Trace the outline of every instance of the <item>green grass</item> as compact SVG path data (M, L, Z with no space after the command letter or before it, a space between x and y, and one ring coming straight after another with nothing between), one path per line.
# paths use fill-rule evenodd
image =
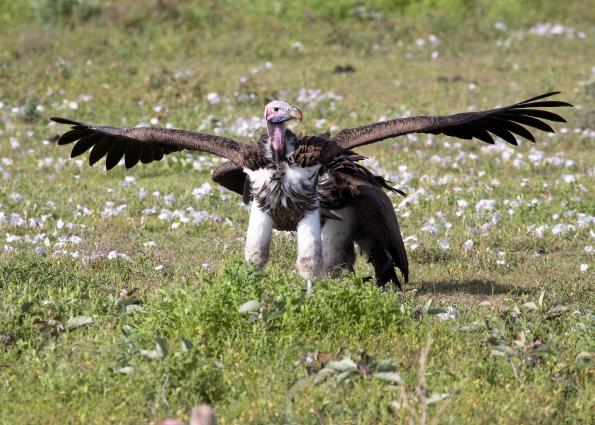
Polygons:
M437 1L376 1L364 11L357 2L236 2L143 2L138 6L86 1L3 2L0 8L0 395L0 423L156 423L167 417L185 418L193 404L213 403L220 424L483 423L590 424L594 403L593 361L595 320L593 313L593 196L594 62L593 4L543 1ZM393 197L404 236L417 235L416 249L410 246L411 280L404 293L377 289L370 280L372 267L359 260L355 276L317 282L311 295L295 270L295 237L287 233L274 236L272 262L261 274L242 263L242 246L248 215L237 196L215 187L208 195L195 197L192 192L210 179L211 158L178 154L165 161L127 171L121 166L109 172L68 161L68 151L49 142L65 128L47 125L50 115L129 126L157 118L159 124L210 132L220 128L227 136L238 118L260 117L264 102L278 96L303 108L305 120L298 130L312 133L377 121L382 116L457 112L512 102L556 88L578 108L561 111L568 121L553 138L539 133L536 147L526 142L509 153L484 149L483 144L440 137L388 141L360 150L378 161L379 171L417 200L399 207L403 198ZM157 218L162 209L186 211L188 207L219 217L172 228L173 223ZM538 22L563 23L571 35L541 36L528 32ZM364 368L341 375L328 360L349 357ZM398 374L402 384L373 377L382 368ZM493 211L476 211L477 202L495 200ZM431 218L439 225L437 235L421 231ZM355 73L333 74L335 65L353 65ZM302 88L321 90L311 101L299 96ZM237 311L249 300L260 303L252 313ZM559 223L575 226L564 233L551 233ZM206 98L213 91L223 99L212 106ZM73 318L92 318L91 324L77 326ZM127 258L109 260L109 251L126 254ZM124 188L125 176L134 176L137 183ZM101 214L125 204L120 215ZM471 252L462 248L469 238L475 243ZM451 250L441 250L438 240L447 240ZM493 27L498 21L507 24L507 32ZM541 236L528 230L547 225Z

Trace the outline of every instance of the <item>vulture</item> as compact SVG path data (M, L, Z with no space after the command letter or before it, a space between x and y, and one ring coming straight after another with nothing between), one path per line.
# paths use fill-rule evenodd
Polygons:
M406 252L396 215L386 190L406 195L392 186L382 177L374 174L358 162L364 158L353 151L358 147L411 133L442 134L467 140L476 139L494 145L494 135L513 145L518 145L517 136L535 142L531 129L555 132L546 121L565 122L563 117L543 108L572 107L569 103L546 99L561 92L550 92L508 106L487 110L442 116L416 116L396 119L343 130L334 135L297 135L285 127L289 120L302 120L302 110L281 100L270 101L263 109L267 130L255 143L243 144L229 138L176 129L142 127L126 128L86 124L63 118L51 118L54 122L70 125L71 129L59 138L58 145L75 143L70 156L75 157L89 151L90 166L106 156L106 169L110 170L124 158L126 168L161 160L165 155L182 150L195 150L210 153L228 160L211 171L215 182L241 195L245 203L251 206L244 253L245 259L259 269L264 267L269 257L272 230L295 231L297 236L297 271L310 284L312 278L326 276L335 277L354 270L356 247L374 267L377 285L384 286L389 282L402 288L395 269L400 270L403 282L408 282L409 268Z

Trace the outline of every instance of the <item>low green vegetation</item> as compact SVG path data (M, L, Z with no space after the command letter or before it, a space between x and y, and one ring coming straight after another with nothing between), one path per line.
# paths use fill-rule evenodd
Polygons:
M330 424L425 423L590 424L595 409L593 284L595 123L594 4L545 1L373 1L364 7L358 2L237 2L143 1L134 3L57 0L2 2L0 8L0 423L156 423L170 416L185 420L193 404L212 403L220 424ZM450 113L516 102L552 89L577 107L561 111L569 123L555 126L557 135L537 134L537 144L523 143L518 148L420 135L388 141L360 150L371 158L365 164L410 194L407 198L391 195L408 248L412 273L403 293L374 287L371 266L359 260L356 275L315 282L312 294L295 270L295 237L290 234L275 234L271 264L259 273L242 262L242 248L248 213L238 196L210 183L209 171L219 161L207 155L178 153L159 163L108 172L68 158L69 150L54 144L63 127L48 124L50 115L121 126L147 124L219 133L247 142L260 135L262 106L274 97L302 107L305 119L296 131L323 132L408 114Z

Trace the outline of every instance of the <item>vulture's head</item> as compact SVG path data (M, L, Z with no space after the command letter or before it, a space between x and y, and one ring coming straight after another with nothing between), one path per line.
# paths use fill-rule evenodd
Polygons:
M285 102L280 100L274 100L266 105L264 111L264 117L267 123L268 139L271 157L274 162L278 162L284 159L287 151L285 137L285 122L294 119L302 120L302 113L300 109Z
M264 113L265 120L269 123L281 123L293 119L297 119L301 121L302 117L302 113L300 109L285 102L280 100L274 100L269 103L265 106Z

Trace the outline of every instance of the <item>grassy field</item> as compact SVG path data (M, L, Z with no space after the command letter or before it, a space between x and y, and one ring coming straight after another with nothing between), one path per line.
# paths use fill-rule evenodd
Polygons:
M0 424L157 423L167 417L186 419L191 406L203 402L215 405L219 424L374 424L378 423L463 424L591 424L595 407L594 225L595 123L595 2L430 0L421 2L377 0L368 8L349 0L321 5L317 2L183 2L145 0L137 3L61 0L0 2ZM50 115L119 126L150 124L225 134L247 143L262 132L261 111L268 99L281 98L302 108L305 117L297 131L322 132L408 114L449 113L506 104L555 89L577 107L561 111L569 123L556 126L556 135L537 134L538 144L523 143L518 148L420 135L388 141L360 150L370 158L366 164L410 194L407 198L391 195L407 242L412 272L404 293L374 287L371 266L359 260L355 276L316 282L310 295L295 269L295 236L281 233L274 236L272 261L262 274L241 261L248 212L237 195L211 184L209 171L219 160L207 155L175 154L163 161L127 171L122 165L109 172L72 159L54 140L65 128L49 124ZM349 64L356 72L332 72Z

